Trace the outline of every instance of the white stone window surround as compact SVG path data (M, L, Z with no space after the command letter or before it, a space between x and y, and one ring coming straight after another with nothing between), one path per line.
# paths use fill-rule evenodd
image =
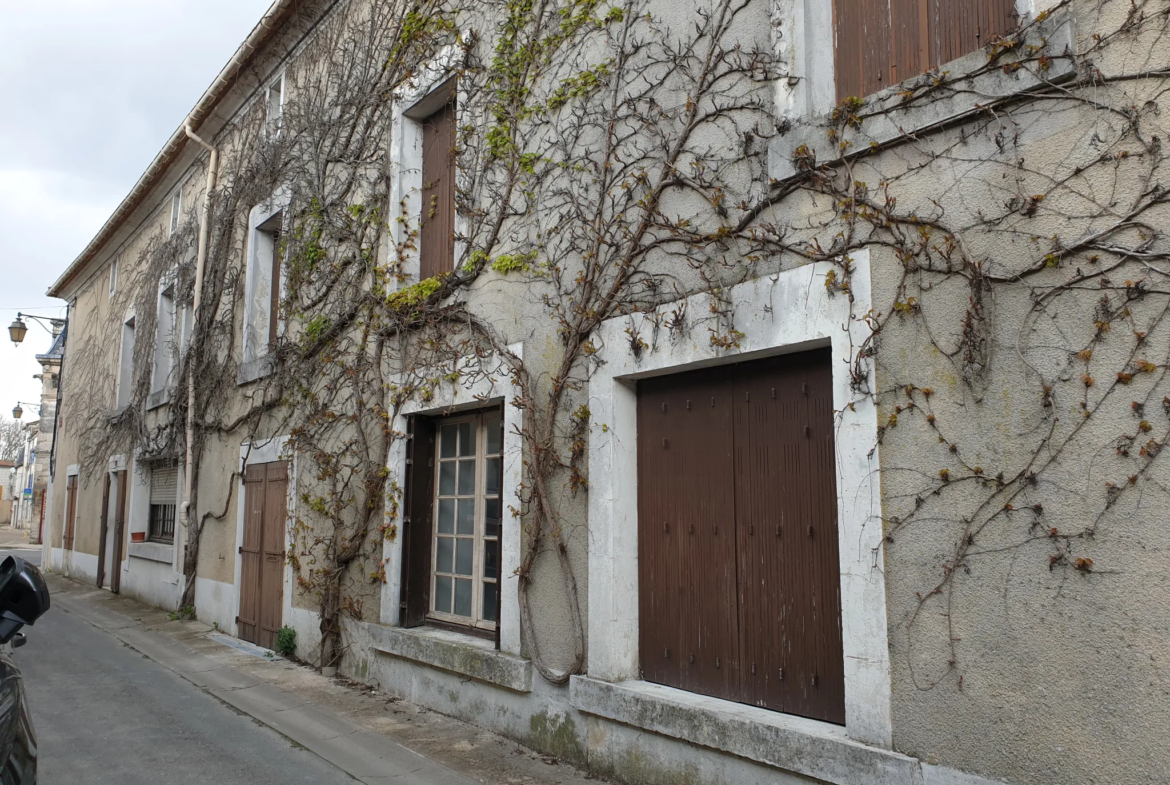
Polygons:
M106 535L106 546L105 557L109 564L106 574L107 582L115 570L120 568L125 570L128 554L124 549L121 564L113 564L115 549L116 517L122 495L127 494L126 516L130 516L133 482L128 476L123 483L117 475L122 472L132 475L126 454L118 454L110 457L107 463L107 470L110 475L110 482L108 504L106 511L108 525ZM129 520L124 521L123 535L129 542Z
M819 162L834 161L842 154L828 138L828 117L836 105L834 0L773 0L772 11L773 48L783 64L785 75L774 84L775 112L782 131L772 139L769 152L769 176L774 180L784 180L798 174L792 160L793 152L803 144L815 153ZM1025 68L1009 76L996 69L962 85L955 94L902 108L901 89L921 78L919 74L864 98L865 107L857 114L863 117L873 111L883 112L863 124L864 142L886 144L902 136L918 133L976 112L996 99L1014 96L1040 85L1041 77ZM1075 65L1070 58L1059 56L1076 44L1071 19L1063 13L1038 25L1027 41L1037 45L1046 38L1048 54L1055 59L1042 79L1055 82L1075 74ZM986 65L986 55L981 48L940 67L954 75L972 72ZM1059 4L1060 0L1015 0L1022 25ZM863 153L866 145L857 141L847 154Z
M286 72L282 71L275 78L268 83L265 93L265 108L266 114L265 135L271 138L279 138L283 125L283 113L286 96Z
M268 342L269 320L280 316L271 312L273 241L269 233L259 228L271 219L288 208L291 200L290 192L283 188L268 199L251 209L249 216L246 255L245 284L245 301L242 342L243 354L237 382L242 385L264 377L271 371ZM283 298L286 285L286 274L282 262L280 279L277 283ZM284 331L282 319L278 327L278 334ZM285 216L285 226L289 222Z
M177 554L182 552L182 543L185 533L176 518L175 539L170 543L148 542L134 543L130 535L136 532L147 533L149 528L152 465L144 459L142 451L138 450L132 463L131 477L127 507L127 556L170 564L174 571L181 572L181 566L177 560ZM183 496L184 474L180 466L176 496L176 513ZM127 560L124 568L129 571L134 563Z
M115 385L115 411L121 412L128 404L132 393L134 362L134 352L136 340L136 314L130 310L123 318L121 328L119 357Z
M64 512L62 520L61 539L61 547L62 555L64 552L64 535L69 522L66 518L69 512L68 495L68 477L79 477L80 473L80 464L72 464L67 466L66 471L66 498L64 504ZM75 523L75 537L76 535L76 522L79 518L80 498L75 501L73 512L73 516ZM14 494L10 494L10 498L15 498ZM15 479L14 473L10 481ZM78 494L80 494L80 488L78 488ZM80 478L78 482L80 485Z
M402 263L402 272L406 277L405 286L418 282L421 268L420 252L418 243L422 217L423 121L439 110L454 92L456 101L456 137L463 118L466 97L453 74L458 65L461 49L454 45L447 45L441 49L436 58L425 66L393 103L389 157L390 198L387 259L390 264ZM457 265L465 250L466 219L456 211L455 222L456 239L454 255ZM457 170L456 181L462 180Z
M510 513L510 507L516 507L523 477L523 439L518 433L523 426L523 411L510 404L521 392L503 368L493 379L478 378L469 389L462 384L441 383L429 402L413 398L403 405L392 426L396 432L406 434L408 426L407 417L411 415L438 416L451 415L502 404L504 420L503 465L500 496L503 507L501 539L500 589L501 593L499 629L501 653L520 656L521 640L517 572L521 553L520 521ZM403 555L401 530L399 536L384 542L383 557L387 579L382 589L381 624L396 627L400 624ZM397 439L392 446L389 459L390 482L401 488L404 484L407 448L405 439ZM508 351L522 359L523 344L508 346ZM414 630L402 630L411 635ZM395 523L401 527L401 518Z
M113 298L117 291L118 275L118 258L116 258L110 263L109 276L108 298Z
M732 287L726 294L735 307L735 327L744 333L739 351L727 352L710 346L706 329L695 325L693 335L674 341L664 331L637 361L631 354L626 328L641 326L649 330L646 316L612 318L603 324L598 335L597 369L590 381L590 407L594 424L589 443L590 488L589 619L588 675L594 680L621 682L639 680L637 465L637 379L825 346L832 348L837 467L838 511L847 738L856 742L888 748L892 744L890 680L876 410L872 400L851 392L850 356L870 335L863 318L871 308L869 250L851 254L854 268L850 284L855 298L852 310L845 295L829 296L824 276L836 267L828 263L811 264ZM710 295L703 293L686 298L688 314L711 314ZM666 322L678 302L659 307L660 324ZM829 732L840 727L817 722ZM730 710L739 704L716 701Z
M181 183L172 196L168 237L173 236L182 221L182 192L183 184Z
M236 491L237 498L236 543L233 584L234 596L231 602L232 627L231 634L238 636L239 631L237 620L241 595L242 555L240 551L244 538L246 512L244 476L248 465L288 461L288 484L286 494L286 520L294 519L297 513L297 460L289 444L290 438L287 434L269 439L243 443L240 448L240 465ZM286 558L282 605L282 618L286 624L293 616L292 604L294 580L293 568L290 561ZM286 540L286 550L294 547ZM286 524L286 539L288 535L288 528Z
M177 268L163 276L159 283L156 301L156 323L150 393L147 404L147 409L157 408L170 402L170 382L175 363L176 328L180 326L181 314L176 302L175 293L177 274Z

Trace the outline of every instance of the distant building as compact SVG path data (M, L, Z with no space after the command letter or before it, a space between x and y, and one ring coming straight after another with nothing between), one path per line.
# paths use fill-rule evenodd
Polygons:
M12 520L13 502L12 481L15 465L13 461L0 461L0 525L9 525Z
M15 462L13 473L13 506L11 516L12 528L30 530L39 515L41 507L40 502L44 486L37 483L40 468L37 464L37 459L40 431L40 420L24 424L20 451Z
M13 527L29 531L31 542L39 542L45 515L51 476L51 462L55 433L57 396L66 335L63 327L55 324L53 328L53 340L47 352L35 356L43 371L33 377L41 380L41 392L38 419L24 425L24 439L21 452L13 471L15 482L12 492L11 522Z

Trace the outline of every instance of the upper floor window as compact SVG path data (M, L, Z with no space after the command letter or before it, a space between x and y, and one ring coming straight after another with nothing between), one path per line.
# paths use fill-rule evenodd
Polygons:
M266 132L268 136L273 137L278 136L282 126L285 83L285 76L283 73L267 87L265 99L266 111Z
M109 296L112 297L116 294L118 278L118 262L116 258L111 264L109 272Z
M279 308L282 279L282 247L281 236L284 216L283 209L267 215L260 207L253 210L249 244L243 341L244 363L248 365L266 357L279 336ZM249 373L250 378L258 378Z
M452 92L451 98L439 109L421 121L423 142L422 171L422 198L420 228L420 280L453 271L455 250L456 142L456 106Z
M156 406L166 402L166 394L173 366L176 332L176 308L174 283L162 287L159 295L152 375L150 405Z
M997 37L1007 35L1017 28L1016 0L891 0L878 3L871 0L834 0L836 97L839 102L851 97L864 97L984 47Z
M122 331L116 394L116 408L121 411L130 401L132 394L135 341L135 318L131 317L124 322Z
M173 235L180 225L182 216L182 195L181 190L173 194L171 205L171 212L168 236Z

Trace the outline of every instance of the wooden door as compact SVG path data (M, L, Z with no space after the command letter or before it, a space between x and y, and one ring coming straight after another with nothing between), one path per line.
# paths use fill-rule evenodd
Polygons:
M644 381L639 384L638 426L640 654L644 679L690 691L843 724L844 700L830 354L825 349Z
M840 625L840 577L836 515L837 510L830 355L826 350L779 357L738 366L735 381L735 465L739 587L740 643L743 660L741 701L762 707L844 724L843 659Z
M109 502L111 483L111 474L106 472L105 477L101 512L98 551L98 564L96 584L99 588L103 588L105 584L105 559L107 551L107 539L109 528Z
M284 461L265 464L252 464L245 469L245 521L243 542L239 549L242 559L239 614L237 618L238 632L240 638L268 648L274 647L277 632L283 624L283 595L286 537L285 529L288 464Z
M67 479L67 494L62 546L64 550L69 551L73 549L75 534L78 476L70 475Z
M126 517L128 506L129 489L128 484L128 474L126 469L115 473L118 494L115 515L113 546L113 555L111 563L110 590L115 594L120 594L120 585L121 565L125 551Z
M739 695L732 422L732 386L727 375L703 371L649 380L641 384L638 415L639 557L641 584L639 599L641 665L644 679L735 701Z
M259 615L260 628L258 644L267 648L274 648L278 631L283 625L283 594L286 542L287 464L283 462L266 464L266 480L264 492L263 534L262 538L263 548L260 572L261 585Z
M244 478L245 492L244 496L245 514L243 541L239 549L241 555L240 600L237 621L239 638L256 643L259 630L260 601L264 492L266 465L247 465Z

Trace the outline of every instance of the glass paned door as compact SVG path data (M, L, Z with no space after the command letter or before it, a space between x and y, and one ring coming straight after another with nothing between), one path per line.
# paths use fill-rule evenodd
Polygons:
M497 618L501 508L502 440L500 411L446 420L439 426L439 454L436 463L437 480L432 618L493 630Z

